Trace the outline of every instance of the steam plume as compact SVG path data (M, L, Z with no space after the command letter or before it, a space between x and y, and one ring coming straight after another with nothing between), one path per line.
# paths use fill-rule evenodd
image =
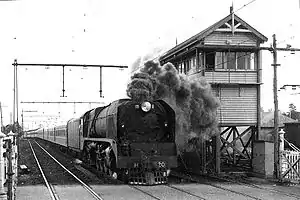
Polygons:
M188 139L193 138L204 139L208 139L212 136L218 134L217 121L217 116L216 111L219 105L218 99L214 97L210 85L203 78L195 80L189 80L185 75L179 74L175 67L170 63L160 66L157 62L147 61L143 66L140 71L132 76L127 88L127 95L137 101L163 99L172 106L176 113L176 141L179 146L183 146L187 144Z

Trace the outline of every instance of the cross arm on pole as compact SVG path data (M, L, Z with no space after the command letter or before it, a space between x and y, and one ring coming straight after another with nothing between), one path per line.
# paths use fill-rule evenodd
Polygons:
M17 60L14 60L13 66L46 66L61 67L65 66L66 67L94 67L98 68L100 67L109 68L128 68L128 66L122 65L101 65L85 64L61 64L39 63L18 63Z
M65 103L70 103L72 104L77 103L86 104L84 103L88 104L92 103L97 104L104 104L104 102L92 102L76 101L22 101L19 103L26 104L35 104L33 103L42 104L50 104L52 103L56 104Z

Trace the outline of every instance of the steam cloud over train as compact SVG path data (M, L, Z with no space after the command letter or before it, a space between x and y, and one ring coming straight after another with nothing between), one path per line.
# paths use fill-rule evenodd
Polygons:
M106 106L93 109L87 112L79 118L69 120L66 125L45 129L43 128L36 131L35 136L40 138L63 146L79 154L84 162L95 167L99 170L115 178L119 177L129 183L134 184L161 184L167 182L167 177L171 168L177 167L177 153L175 141L175 112L164 100L146 101L141 102L128 99L120 99Z
M131 81L127 87L127 96L131 98L114 101L110 105L93 109L85 113L82 117L68 121L66 126L62 126L50 129L41 129L37 131L38 137L64 146L79 153L85 162L110 175L114 178L118 177L130 183L147 184L153 184L166 183L170 169L177 167L177 154L189 150L198 149L197 142L218 134L217 109L220 101L213 95L210 84L203 78L190 80L184 75L179 73L173 64L169 63L162 66L158 63L152 61L144 62L142 68L131 77ZM137 62L136 66L141 66L141 62Z

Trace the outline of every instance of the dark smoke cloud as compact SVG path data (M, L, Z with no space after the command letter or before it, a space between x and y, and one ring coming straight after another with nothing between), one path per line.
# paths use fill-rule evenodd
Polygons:
M146 61L140 71L132 76L127 88L127 95L131 98L138 101L162 99L169 103L176 112L176 141L179 146L183 147L190 141L197 139L205 140L218 133L218 129L217 116L216 112L219 105L218 99L213 96L211 87L203 78L195 80L190 80L184 75L179 74L175 67L170 63L161 66L157 63L152 61Z

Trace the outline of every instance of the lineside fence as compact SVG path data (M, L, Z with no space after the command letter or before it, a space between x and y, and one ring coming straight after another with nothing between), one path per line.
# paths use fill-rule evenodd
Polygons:
M284 181L296 182L300 183L300 149L295 146L291 143L290 143L285 139L284 138L285 143L286 143L291 147L292 151L290 150L286 150L280 151L281 165L281 180Z

